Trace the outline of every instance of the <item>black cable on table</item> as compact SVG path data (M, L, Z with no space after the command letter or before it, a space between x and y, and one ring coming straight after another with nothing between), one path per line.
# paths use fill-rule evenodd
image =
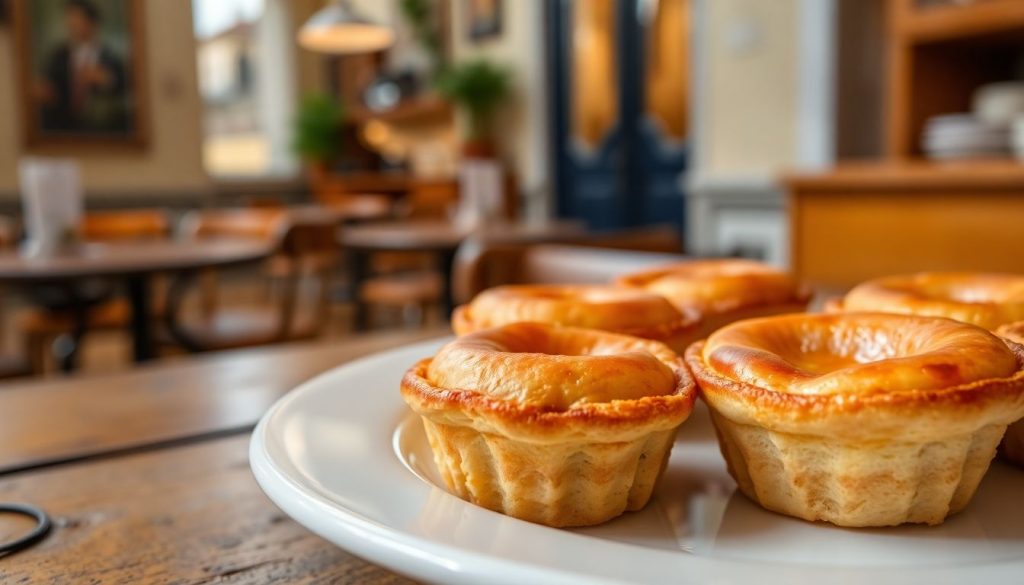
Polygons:
M30 517L36 521L36 526L29 532L9 542L0 543L0 557L23 550L33 545L46 536L52 527L52 523L48 515L41 509L30 504L12 503L0 503L0 514L8 513Z

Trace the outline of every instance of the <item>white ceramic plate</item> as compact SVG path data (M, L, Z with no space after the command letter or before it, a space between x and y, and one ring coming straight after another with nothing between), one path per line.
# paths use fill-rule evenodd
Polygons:
M420 580L441 583L750 583L767 584L900 583L1018 583L1024 574L1024 472L995 462L970 507L938 527L913 526L890 529L845 529L804 522L765 511L734 491L705 410L700 406L683 426L667 470L652 501L643 511L626 515L601 526L577 530L559 530L520 521L469 504L448 493L440 484L420 423L403 404L398 389L401 376L410 364L435 352L444 339L400 348L348 364L308 382L279 401L266 415L253 433L250 457L255 476L269 497L284 511L312 531L363 558Z

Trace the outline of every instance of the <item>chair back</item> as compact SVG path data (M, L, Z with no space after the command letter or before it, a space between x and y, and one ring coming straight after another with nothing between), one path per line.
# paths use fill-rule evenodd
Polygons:
M213 239L230 238L253 239L273 242L279 247L287 227L287 215L282 209L268 208L230 208L232 209L198 210L186 214L179 223L178 236L184 239ZM218 278L216 269L208 269L200 273L198 286L200 313L209 319L216 312L218 303Z
M341 218L342 223L369 220L379 220L392 218L394 211L394 198L388 195L380 194L348 194L324 206Z
M99 211L91 211L84 214L79 225L79 234L82 239L89 242L101 242L124 241L168 238L170 234L170 223L165 210L153 209L136 209L134 210Z
M283 208L263 207L265 208L239 208L195 211L186 215L180 223L179 234L186 238L202 239L213 238L229 238L282 239L287 222L287 211Z
M314 313L310 316L314 335L318 336L329 319L332 277L339 257L336 223L329 218L322 218L318 220L302 218L290 221L284 231L281 244L281 253L284 258L287 272L283 282L283 291L279 308L279 334L282 340L292 338L300 307L300 287L305 277L310 276L316 282L317 292Z

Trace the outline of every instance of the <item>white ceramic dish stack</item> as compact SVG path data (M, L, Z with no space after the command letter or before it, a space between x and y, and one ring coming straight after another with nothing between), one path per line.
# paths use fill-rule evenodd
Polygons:
M975 91L972 102L972 108L976 117L986 124L997 126L1009 126L1015 118L1024 113L1024 82L1015 81L988 84L980 87Z
M972 114L953 114L933 117L927 121L924 131L922 147L926 155L934 159L988 158L1007 157L1010 153L1010 134L1008 126L1004 124L990 124Z
M1017 159L1024 161L1024 113L1015 118L1011 126L1011 131L1010 138L1012 148Z
M1020 158L1024 158L1024 121L1019 126L1015 121L1024 115L1024 81L1008 81L983 85L974 92L971 112L936 116L927 120L922 136L922 150L930 159L1004 158L1014 153Z

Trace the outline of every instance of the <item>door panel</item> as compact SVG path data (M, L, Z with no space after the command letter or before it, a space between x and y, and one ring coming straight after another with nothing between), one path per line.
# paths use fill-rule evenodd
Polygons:
M592 153L600 148L614 130L618 122L619 108L617 88L619 84L617 46L615 23L615 0L576 0L570 7L572 21L569 26L571 53L571 86L570 90L572 127L571 132L571 146L582 154Z
M554 0L549 3L549 37L551 42L553 150L556 156L556 179L559 214L584 219L594 228L612 229L668 222L682 228L684 206L681 176L686 167L689 0Z

